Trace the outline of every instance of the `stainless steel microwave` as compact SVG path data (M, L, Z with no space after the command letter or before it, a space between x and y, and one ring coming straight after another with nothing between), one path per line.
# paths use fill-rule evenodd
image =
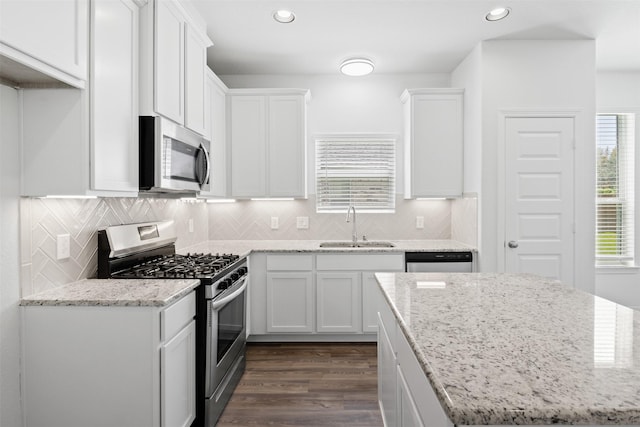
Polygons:
M160 193L190 193L210 190L210 170L211 164L209 156L210 142L200 135L163 117L151 116L139 116L139 183L140 191Z

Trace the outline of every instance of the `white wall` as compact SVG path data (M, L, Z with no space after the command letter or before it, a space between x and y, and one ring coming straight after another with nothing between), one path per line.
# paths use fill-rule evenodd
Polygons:
M597 74L597 81L596 90L598 111L611 112L636 112L636 142L640 142L640 71L638 72L601 72ZM596 294L636 309L640 309L640 268L599 268L596 272ZM637 207L640 203L640 146L636 144L636 176L635 201ZM636 243L635 254L636 264L639 264L640 256L640 216L636 207L635 239Z
M18 305L20 296L19 265L20 248L19 241L19 149L20 145L19 140L18 92L8 87L0 85L0 425L9 427L22 425L20 390L20 364L19 360L20 338L19 310Z
M464 183L474 188L480 183L480 267L482 271L497 271L500 265L499 258L503 256L503 243L497 237L504 224L498 224L499 169L498 158L499 117L501 113L508 110L535 111L559 111L574 110L579 112L576 125L575 200L576 223L575 258L575 287L594 292L594 210L593 206L594 190L594 136L593 119L595 112L595 42L591 40L493 40L481 43L453 74L452 82L456 85L460 82L470 86L471 92L474 96L473 105L481 104L481 140L473 133L478 131L478 122L472 122L466 130L472 135L465 135L465 150L470 149L477 157L465 166L465 174L474 177ZM478 77L482 84L478 95ZM479 169L482 173L479 181L472 181L478 178Z

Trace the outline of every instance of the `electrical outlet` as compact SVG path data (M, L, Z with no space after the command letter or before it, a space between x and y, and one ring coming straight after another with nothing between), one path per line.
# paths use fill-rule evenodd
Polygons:
M297 222L297 229L308 229L309 227L309 217L305 216L303 217L298 217L296 218Z
M424 229L424 216L416 216L416 229Z
M61 234L56 236L56 257L58 260L62 260L70 258L70 234Z
M188 221L188 229L190 233L193 233L194 231L194 223L192 218L191 217Z
M273 230L277 230L279 227L279 218L277 217L271 217L271 229Z

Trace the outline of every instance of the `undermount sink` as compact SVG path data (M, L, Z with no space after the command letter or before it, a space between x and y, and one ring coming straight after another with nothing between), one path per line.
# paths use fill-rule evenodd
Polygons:
M355 243L348 241L332 241L330 242L322 242L320 245L321 248L363 248L367 247L382 248L388 248L395 247L394 243L389 242L379 241L360 241Z

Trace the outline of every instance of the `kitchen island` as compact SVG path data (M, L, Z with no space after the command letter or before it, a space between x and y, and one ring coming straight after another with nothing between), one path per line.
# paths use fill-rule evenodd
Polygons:
M640 312L565 286L558 282L531 275L475 273L377 273L376 278L382 292L379 320L379 396L386 425L424 425L429 427L460 425L554 425L558 424L605 425L639 425L640 418Z

